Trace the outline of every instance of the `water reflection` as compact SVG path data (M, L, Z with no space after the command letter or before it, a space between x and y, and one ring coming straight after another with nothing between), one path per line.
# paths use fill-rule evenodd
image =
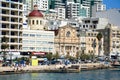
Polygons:
M19 74L5 75L0 75L0 80L119 80L120 76L118 75L120 75L120 71L106 70L96 70L92 71L83 71L79 73L31 73Z

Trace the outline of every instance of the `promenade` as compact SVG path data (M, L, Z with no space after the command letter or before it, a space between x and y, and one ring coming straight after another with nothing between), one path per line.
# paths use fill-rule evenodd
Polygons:
M107 68L111 66L100 63L85 63L83 64L72 64L66 65L62 64L52 65L46 65L32 66L18 67L9 67L11 66L5 67L0 67L0 72L5 72L10 71L8 72L13 71L30 71L28 72L37 71L42 71L42 72L46 70L56 70L61 68L66 67L66 68L71 66L72 65L79 65L82 71L83 70L87 70L100 69Z

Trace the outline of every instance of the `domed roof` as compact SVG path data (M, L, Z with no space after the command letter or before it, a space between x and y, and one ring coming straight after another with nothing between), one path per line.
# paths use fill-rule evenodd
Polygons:
M29 12L29 17L43 17L43 14L38 10L37 5L34 5L34 9L30 14Z

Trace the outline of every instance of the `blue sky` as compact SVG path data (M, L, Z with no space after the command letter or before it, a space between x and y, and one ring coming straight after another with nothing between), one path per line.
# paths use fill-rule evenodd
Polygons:
M114 8L120 8L120 0L103 0L103 3L106 4L107 9Z

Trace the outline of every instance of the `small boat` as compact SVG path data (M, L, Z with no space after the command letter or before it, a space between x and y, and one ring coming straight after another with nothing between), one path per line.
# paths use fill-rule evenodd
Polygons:
M115 68L120 68L120 64L113 64L111 65Z

